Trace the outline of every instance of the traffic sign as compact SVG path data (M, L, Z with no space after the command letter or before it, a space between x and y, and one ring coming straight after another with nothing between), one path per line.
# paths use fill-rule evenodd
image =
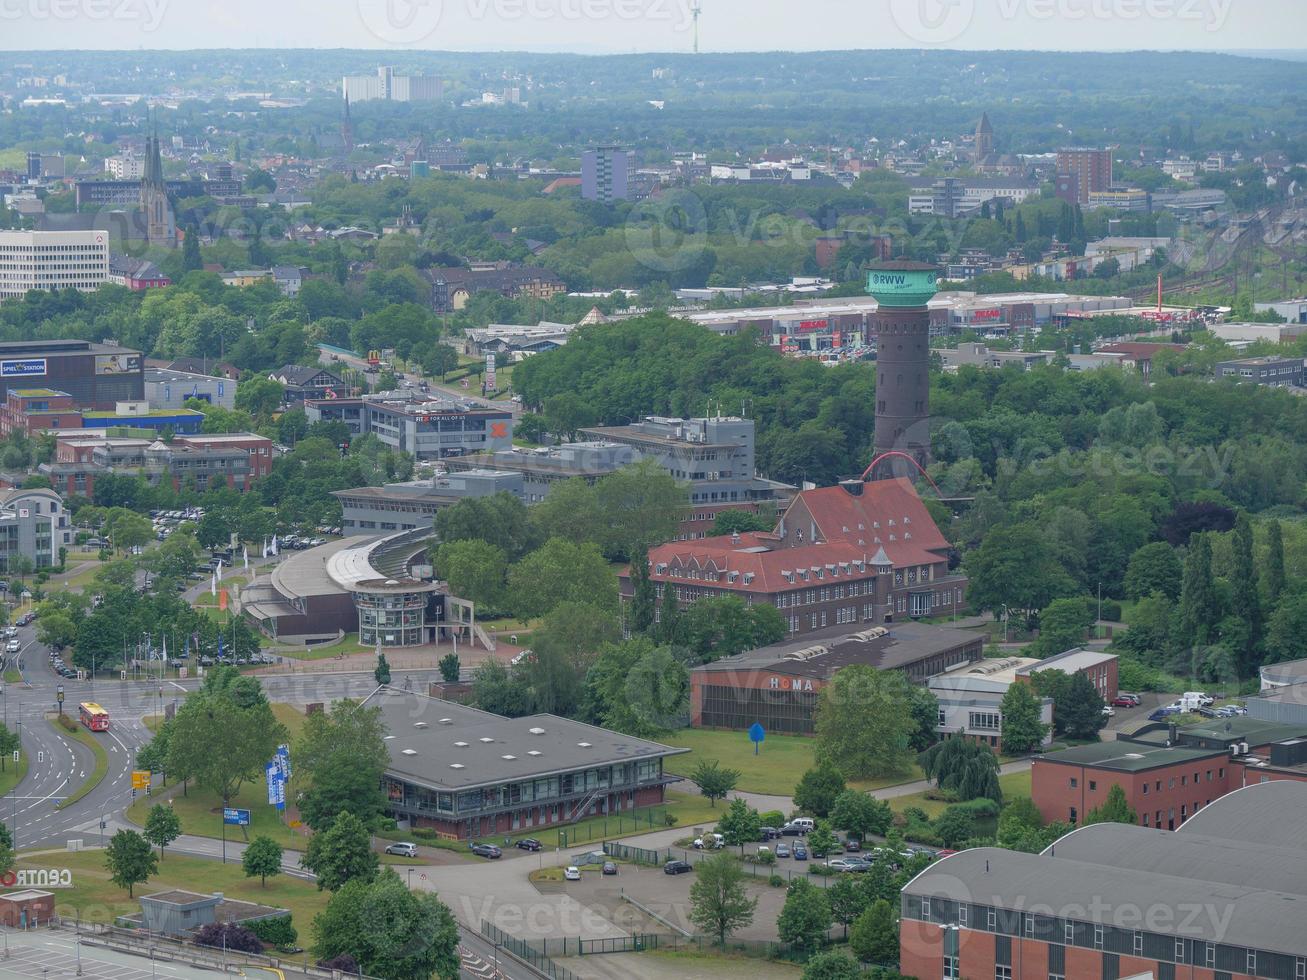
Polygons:
M148 771L133 771L131 778L133 789L148 789L151 784L151 773Z
M243 826L250 826L250 810L246 809L228 808L224 808L223 815L223 820L224 824Z

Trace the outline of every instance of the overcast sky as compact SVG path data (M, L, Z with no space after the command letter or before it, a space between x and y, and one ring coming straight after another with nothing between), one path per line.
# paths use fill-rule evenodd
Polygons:
M521 50L614 53L638 51L690 51L692 44L692 6L701 2L700 43L701 51L790 50L925 47L1073 50L1172 49L1227 50L1307 47L1307 0L0 0L0 49L291 47L475 50Z

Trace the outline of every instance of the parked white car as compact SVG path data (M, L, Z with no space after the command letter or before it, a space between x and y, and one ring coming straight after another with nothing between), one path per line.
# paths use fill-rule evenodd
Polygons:
M581 880L581 873L579 868L575 866L567 866L564 871L564 878L568 881L577 881Z

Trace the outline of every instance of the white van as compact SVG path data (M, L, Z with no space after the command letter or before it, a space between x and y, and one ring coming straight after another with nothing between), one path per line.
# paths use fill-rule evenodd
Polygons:
M813 818L803 817L797 817L789 821L790 825L801 830L805 834L811 832L815 826L815 822Z
M1197 708L1210 706L1213 702L1213 698L1203 692L1185 692L1180 698L1178 703L1182 710L1191 711Z

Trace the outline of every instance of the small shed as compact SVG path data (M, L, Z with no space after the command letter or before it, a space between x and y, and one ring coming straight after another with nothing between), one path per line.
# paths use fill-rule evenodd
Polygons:
M9 928L23 928L37 926L49 921L54 915L54 896L51 892L30 889L0 894L0 923Z

